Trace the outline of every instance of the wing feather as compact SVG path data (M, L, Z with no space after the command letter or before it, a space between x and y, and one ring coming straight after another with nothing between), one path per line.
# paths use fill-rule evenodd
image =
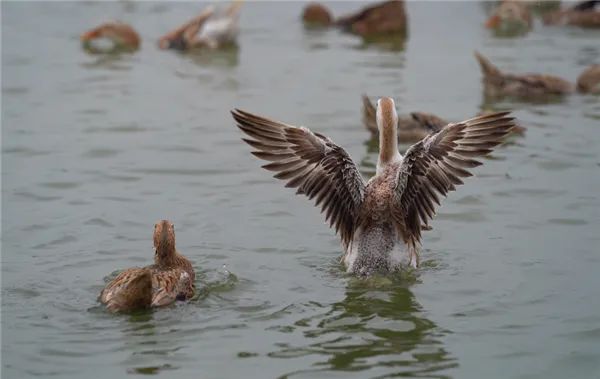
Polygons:
M297 194L304 194L310 199L314 199L316 206L320 206L327 222L340 236L343 244L346 249L352 241L358 220L359 210L364 196L365 184L358 169L345 150L323 135L311 132L309 129L285 124L252 114L235 108L232 113L238 127L251 138L242 139L255 149L252 154L261 159L272 162L261 166L267 170L275 172L274 178L286 181L286 187L297 188Z
M396 190L396 199L392 207L394 218L404 225L413 243L420 242L422 225L427 226L429 221L435 216L435 205L440 205L440 197L444 197L458 185L463 184L462 179L473 175L467 170L478 166L482 163L472 158L483 156L491 152L494 147L501 143L506 135L510 133L515 124L513 118L509 117L509 112L499 112L448 125L438 132L427 137L415 144L409 149L404 157L400 168Z

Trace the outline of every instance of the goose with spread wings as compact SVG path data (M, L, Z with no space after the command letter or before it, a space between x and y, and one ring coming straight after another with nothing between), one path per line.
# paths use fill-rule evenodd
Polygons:
M402 157L398 150L397 131L397 115L392 98L382 98L377 101L376 118L379 131L380 149L375 176L365 183L357 166L344 149L325 136L303 127L296 127L236 109L231 112L238 126L249 138L242 139L256 150L251 154L269 162L261 167L277 173L273 177L286 181L286 187L295 188L297 193L314 200L324 214L326 219L340 236L344 252L342 260L348 272L362 276L399 270L405 267L418 267L422 232L434 216L441 199L463 182L462 178L473 175L467 170L482 164L473 158L489 154L514 127L514 122L507 111L477 117L458 123L452 123L411 146Z

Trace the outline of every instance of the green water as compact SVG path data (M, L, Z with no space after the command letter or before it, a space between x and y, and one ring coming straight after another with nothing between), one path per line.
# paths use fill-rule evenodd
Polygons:
M474 2L408 3L409 37L400 51L369 45L336 31L305 31L298 20L303 3L245 3L242 11L239 49L213 54L181 54L157 50L156 38L201 10L203 3L2 2L2 377L119 378L134 374L152 374L167 378L360 378L421 377L452 378L600 378L600 195L600 98L577 95L549 104L499 103L495 108L512 109L528 132L498 149L465 185L446 199L424 240L423 266L415 276L358 281L346 275L339 264L340 244L317 210L262 170L227 112L235 106L323 132L347 150L369 177L377 160L361 122L361 94L395 97L400 113L427 110L452 121L471 117L484 106L479 69L472 53L476 48L508 71L552 73L572 80L589 64L600 62L600 31L543 27L537 19L533 31L521 38L497 38L483 27L489 5ZM107 277L116 270L151 262L153 222L166 217L176 224L178 249L195 263L200 291L191 303L129 316L108 314L95 300ZM79 46L79 33L110 18L129 22L140 32L144 43L138 53L110 56L90 55ZM360 3L331 3L336 15L358 8Z

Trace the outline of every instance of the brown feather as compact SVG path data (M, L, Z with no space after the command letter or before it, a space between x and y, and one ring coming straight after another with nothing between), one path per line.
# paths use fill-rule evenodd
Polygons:
M286 181L286 187L298 188L296 193L305 195L310 199L315 199L315 206L320 205L327 221L339 234L346 248L352 240L355 229L355 220L364 195L365 184L355 164L343 149L324 136L304 128L288 125L236 109L231 112L239 129L252 138L243 140L257 150L253 154L258 157L273 162L262 166L266 169L277 173L273 177Z
M191 263L182 255L175 250L175 236L173 226L169 221L163 220L156 224L153 238L156 251L154 264L143 268L135 268L127 269L106 285L100 295L100 301L105 304L110 311L117 312L126 312L150 307L167 305L178 299L190 299L194 293L195 274Z
M449 191L455 190L455 186L463 183L461 179L473 175L465 168L474 168L482 163L470 158L486 155L494 147L501 143L514 126L514 120L508 116L509 112L500 112L470 119L460 123L450 124L438 132L427 137L410 148L403 159L397 186L398 196L398 205L393 207L396 213L393 219L403 220L402 224L408 231L408 242L415 244L420 243L422 224L427 225L429 220L435 215L435 203L439 205L438 194L445 197Z
M573 92L575 86L568 81L562 78L550 75L532 74L517 74L503 73L485 57L476 51L475 56L479 63L483 75L482 82L484 86L484 93L487 97L494 98L500 98L506 96L529 99L539 98L543 98L549 95L564 95Z

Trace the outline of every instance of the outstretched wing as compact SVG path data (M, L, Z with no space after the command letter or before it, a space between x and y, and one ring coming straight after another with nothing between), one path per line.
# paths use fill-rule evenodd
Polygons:
M392 206L392 210L395 221L404 226L408 233L409 242L416 243L420 241L422 224L427 226L429 221L435 214L435 206L440 204L440 195L445 197L449 191L455 190L455 186L463 183L461 179L472 175L467 169L481 165L482 163L472 158L489 154L494 147L498 145L514 126L514 119L508 116L509 112L499 112L448 125L438 132L427 137L410 147L403 159L400 169L396 191L396 200Z
M448 122L433 114L422 112L411 112L410 115L412 120L416 121L419 126L420 127L431 132L436 132L448 125Z
M356 228L359 211L364 195L365 183L356 166L344 149L340 147L324 136L313 132L306 128L288 125L258 116L236 109L232 113L238 127L251 138L242 139L257 150L251 154L271 162L261 167L278 173L273 177L287 181L286 187L297 188L297 194L304 194L310 199L316 198L316 206L320 205L331 227L335 226L336 232L339 232L344 248L348 247L353 237Z

